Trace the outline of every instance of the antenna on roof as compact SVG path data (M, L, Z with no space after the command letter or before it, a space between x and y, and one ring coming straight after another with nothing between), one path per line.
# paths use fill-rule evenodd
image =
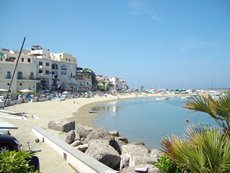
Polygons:
M7 91L6 97L4 101L3 108L3 110L6 105L8 98L11 87L14 77L18 63L22 52L23 48L26 38L27 37L24 37L23 42L21 46L21 48L17 59L13 74L10 82L9 87Z

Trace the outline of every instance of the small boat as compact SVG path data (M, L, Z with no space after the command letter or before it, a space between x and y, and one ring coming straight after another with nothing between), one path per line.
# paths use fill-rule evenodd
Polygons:
M97 111L95 111L91 110L91 111L88 112L90 113L97 113Z
M159 101L164 100L168 100L168 97L156 97L156 100Z

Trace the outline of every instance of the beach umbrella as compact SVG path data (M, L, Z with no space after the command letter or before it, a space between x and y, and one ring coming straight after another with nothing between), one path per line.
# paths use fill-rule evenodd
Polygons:
M0 89L0 92L7 92L7 89Z
M27 89L23 89L21 90L20 91L20 92L25 93L30 93L34 91Z

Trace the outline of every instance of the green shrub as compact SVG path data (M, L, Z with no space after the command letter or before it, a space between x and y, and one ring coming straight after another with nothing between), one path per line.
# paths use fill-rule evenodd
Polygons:
M170 159L167 155L162 155L164 156L161 156L159 160L156 164L156 167L159 168L160 172L163 173L181 173L181 172L174 161Z
M187 134L185 139L181 139L178 137L174 136L170 138L165 138L162 142L163 148L167 156L171 159L175 161L178 166L184 170L189 170L195 173L230 173L230 138L226 134L222 134L219 130L215 129L209 129L202 132L198 132L194 133L194 130L187 130Z
M17 151L9 151L1 152L0 155L0 173L39 173L36 171L34 171L33 167L29 166L29 158L33 157L32 156L31 154L25 151L21 150Z

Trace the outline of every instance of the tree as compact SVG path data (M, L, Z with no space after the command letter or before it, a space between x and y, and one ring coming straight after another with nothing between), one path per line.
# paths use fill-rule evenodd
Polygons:
M86 68L84 68L82 72L83 74L88 75L91 77L93 89L94 87L96 89L97 88L97 84L96 75L94 71L90 69Z
M211 116L222 129L230 135L230 92L227 92L225 93L217 98L217 99L212 98L211 95L202 95L194 96L188 99L186 103L185 108L196 111L207 113Z

